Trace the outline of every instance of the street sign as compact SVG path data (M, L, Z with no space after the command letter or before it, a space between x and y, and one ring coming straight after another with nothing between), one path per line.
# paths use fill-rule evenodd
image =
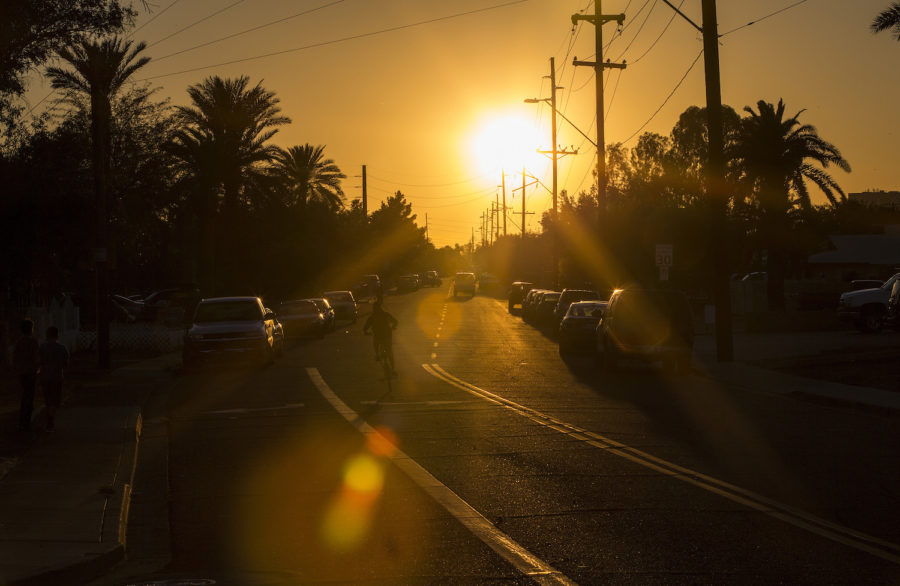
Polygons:
M671 267L673 264L673 244L656 244L656 267Z

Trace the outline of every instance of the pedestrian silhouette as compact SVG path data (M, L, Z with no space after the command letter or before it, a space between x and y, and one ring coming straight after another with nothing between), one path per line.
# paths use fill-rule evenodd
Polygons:
M50 326L46 331L46 341L40 345L39 355L40 359L40 369L39 376L44 397L47 421L46 426L47 431L54 432L55 416L62 400L62 389L65 370L68 366L69 354L65 346L58 342L59 332L57 326Z
M34 325L32 320L25 318L20 327L20 336L14 346L12 360L14 370L19 379L22 390L19 417L19 430L23 432L30 431L36 385L40 361L38 341L33 337Z

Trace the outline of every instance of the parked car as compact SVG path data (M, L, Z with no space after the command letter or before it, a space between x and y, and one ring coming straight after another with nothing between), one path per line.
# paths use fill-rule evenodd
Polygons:
M131 323L142 320L146 316L143 302L136 300L117 294L110 295L110 302L112 313L112 319L126 323Z
M325 317L313 301L309 300L291 300L280 303L278 307L278 316L285 325L287 335L292 338L305 337L322 337L326 330Z
M565 316L568 310L570 304L576 301L591 300L601 300L598 292L593 290L577 289L571 289L565 288L562 292L557 302L557 305L554 310L553 321L554 330L557 331L562 320Z
M560 355L566 355L575 352L593 352L596 327L607 305L605 301L591 300L593 301L577 301L570 304L566 314L560 323L558 343Z
M334 310L336 319L350 320L352 323L356 323L358 316L358 306L354 297L351 291L327 291L321 296L327 300Z
M662 361L665 367L685 374L691 371L694 333L692 316L687 297L682 292L674 290L656 290L634 287L614 291L596 328L595 340L598 359L607 369L616 369L623 359L636 359L646 361Z
M307 300L315 304L316 306L322 314L325 322L325 327L326 331L333 331L335 327L335 312L326 298L311 298Z
M247 358L267 362L273 360L276 354L276 321L274 313L267 311L259 297L220 297L200 300L193 315L192 323L186 332L183 350L183 362L186 367L191 367L205 360L215 358Z
M365 299L363 298L376 299L383 296L383 286L379 275L375 274L369 274L363 276L359 284L352 291L356 299Z
M894 284L900 277L900 273L896 273L879 287L846 292L839 296L838 317L840 321L852 323L857 329L863 332L876 332L882 329L888 314L888 304Z
M453 288L453 293L454 297L460 294L466 293L473 297L475 294L475 288L476 278L474 273L468 272L457 272L454 277Z
M143 307L142 321L164 321L172 323L188 323L201 297L199 289L194 286L187 285L159 290L152 293L142 300Z
M512 313L516 305L522 306L525 297L534 284L524 281L516 281L511 284L508 295L508 312Z
M397 284L397 288L398 292L410 292L418 290L419 287L418 282L416 275L409 274L398 277Z
M438 287L443 283L437 271L431 270L427 271L423 274L423 279L422 286Z
M554 312L560 296L562 292L556 291L546 291L541 293L534 309L534 315L533 320L536 325L541 328L545 328L552 327L555 331Z
M525 297L522 304L522 314L523 320L529 323L533 323L534 314L534 310L541 294L548 290L536 288L530 290Z

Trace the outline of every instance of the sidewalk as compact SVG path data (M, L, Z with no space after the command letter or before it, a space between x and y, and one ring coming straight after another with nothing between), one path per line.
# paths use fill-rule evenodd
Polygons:
M73 377L68 390L69 398L58 413L55 433L40 431L23 438L22 433L11 441L22 442L20 455L5 474L0 472L0 585L81 583L101 574L123 558L131 488L141 434L141 408L154 387L166 380L179 360L174 354L134 363L101 375ZM43 430L42 415L35 417L35 429ZM15 434L14 427L2 430L3 435Z
M694 350L697 367L707 376L735 390L763 390L767 392L810 397L840 405L873 409L894 414L900 412L900 390L888 390L825 380L829 370L834 370L834 365L842 362L851 368L870 368L873 364L879 368L891 368L900 376L900 362L895 359L900 350L900 332L883 332L875 335L863 334L853 331L777 333L734 333L734 361L729 363L717 363L714 335L699 335L695 340ZM805 363L813 365L819 364L822 377L810 378L779 372L789 365L801 365ZM864 359L862 364L854 364L852 358Z

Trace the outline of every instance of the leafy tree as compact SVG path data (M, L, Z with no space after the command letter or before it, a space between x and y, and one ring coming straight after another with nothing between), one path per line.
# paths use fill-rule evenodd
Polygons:
M893 2L890 6L877 15L871 24L871 29L873 33L878 33L883 31L890 30L897 40L900 41L900 2Z
M134 10L118 0L4 0L0 25L0 122L9 127L24 107L14 103L25 91L25 76L57 52L73 45L79 45L84 34L104 35L123 31L123 27L131 23L135 14Z
M768 247L768 293L770 308L777 310L784 309L784 281L787 266L784 251L784 243L790 234L791 212L797 209L809 209L811 204L806 181L810 181L819 188L833 205L845 196L839 185L824 169L833 164L846 172L850 172L850 165L841 155L837 147L821 138L814 127L799 123L801 111L786 119L784 104L780 99L777 106L760 99L755 112L750 106L744 107L749 116L743 119L737 149L744 182L750 186L758 215L760 237Z
M302 146L294 146L286 150L279 150L276 156L275 172L282 179L289 193L290 201L302 210L312 201L319 202L334 210L344 207L344 193L340 182L346 177L332 159L323 158L324 145L313 146L308 143Z
M100 248L108 248L108 219L109 185L111 157L110 133L111 113L111 99L134 73L149 62L149 57L137 57L147 47L143 42L132 48L132 42L115 37L97 41L84 38L72 46L60 49L57 55L72 68L49 67L47 71L54 88L68 91L71 100L80 95L90 95L91 113L92 162L98 217L97 241ZM98 262L97 270L98 280L98 362L101 368L109 368L109 303L108 277L105 260Z

